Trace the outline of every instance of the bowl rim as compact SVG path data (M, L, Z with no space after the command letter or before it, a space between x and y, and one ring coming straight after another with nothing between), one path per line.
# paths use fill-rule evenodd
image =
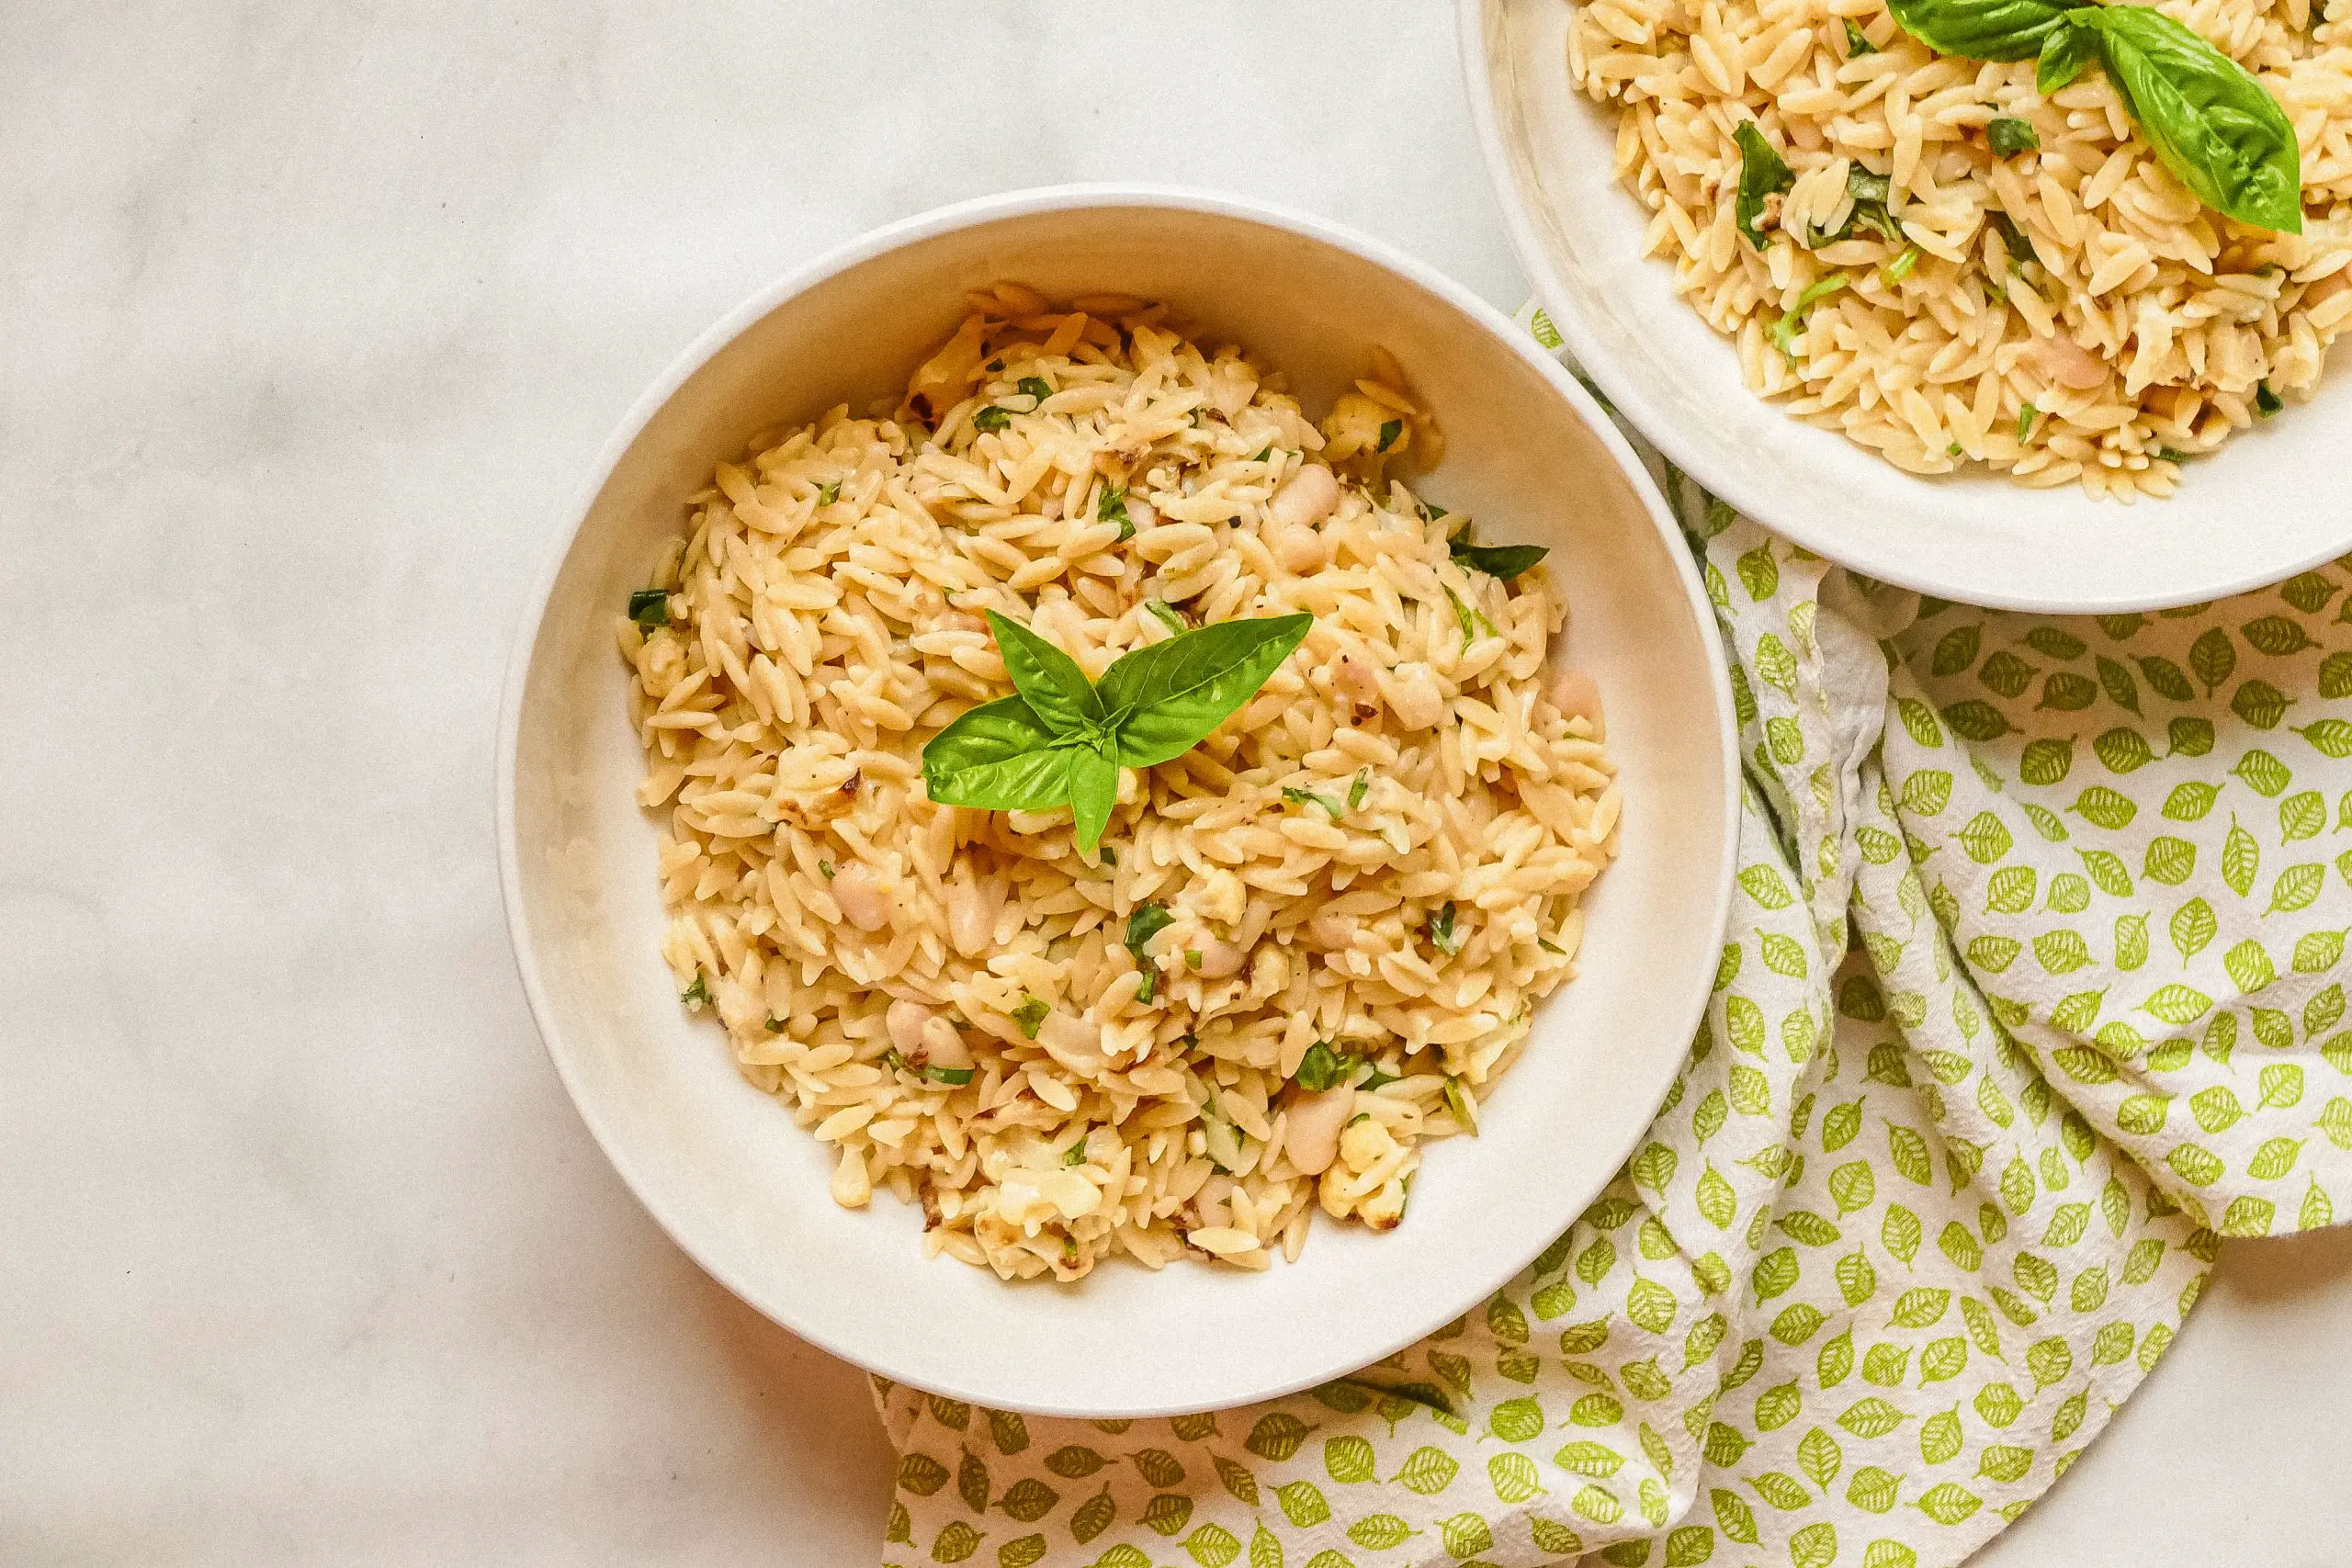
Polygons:
M2047 615L2104 615L2158 610L2224 598L2265 587L2336 559L2345 552L2342 544L2250 567L2165 593L2126 592L2106 598L1971 584L1956 593L1953 584L1911 570L1900 558L1853 560L1840 539L1815 530L1809 513L1783 518L1747 477L1756 469L1734 462L1718 463L1716 452L1659 411L1635 378L1602 348L1576 297L1562 283L1535 231L1527 198L1513 175L1510 148L1502 130L1495 92L1495 62L1487 47L1487 17L1510 0L1454 0L1459 59L1481 154L1512 249L1539 302L1582 370L1601 388L1648 443L1736 511L1816 553L1877 581L1976 607Z
M1739 840L1741 785L1736 722L1721 632L1692 556L1645 465L1589 390L1510 318L1459 283L1384 242L1298 209L1203 188L1151 183L1084 182L1021 188L945 204L867 231L818 254L754 290L695 337L630 404L557 520L544 561L516 624L503 677L493 780L499 886L510 953L536 1032L575 1112L627 1190L673 1246L731 1294L795 1337L863 1371L897 1378L891 1369L871 1366L864 1354L793 1322L673 1224L569 1066L561 1030L542 982L536 942L526 917L515 824L516 776L524 700L549 602L591 510L636 438L691 377L771 310L842 272L902 246L965 228L1048 211L1125 207L1172 209L1256 223L1329 244L1405 278L1470 318L1541 374L1597 436L1624 474L1672 561L1706 654L1724 774L1720 789L1723 850L1711 908L1699 914L1718 936L1728 922ZM1134 1411L1006 1401L999 1392L971 1387L922 1385L925 1392L1042 1416L1090 1418L1171 1416L1281 1397L1371 1363L1427 1336L1428 1326L1337 1369L1319 1365L1229 1403L1167 1402ZM1695 1036L1711 995L1699 985L1682 1009L1681 1037ZM1678 1055L1648 1097L1661 1103L1684 1062ZM1521 1258L1500 1279L1482 1280L1471 1305L1527 1266ZM1646 1122L1632 1134L1611 1167L1622 1165L1647 1133Z

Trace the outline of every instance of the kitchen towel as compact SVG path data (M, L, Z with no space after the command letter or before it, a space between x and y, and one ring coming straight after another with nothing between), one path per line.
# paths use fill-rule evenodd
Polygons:
M2352 886L2352 557L2236 599L2159 613L2065 617L1982 611L1868 582L1734 514L1645 452L1680 509L1729 652L1746 775L1736 890L1706 1021L1653 1129L1579 1222L1482 1308L1355 1377L1257 1406L1173 1419L1087 1422L994 1412L877 1382L877 1403L900 1459L881 1559L900 1568L971 1561L1004 1568L1422 1568L1561 1563L1930 1568L1963 1559L2050 1486L2159 1359L2196 1299L2220 1240L2328 1225L2352 1190L2352 1042L2340 974Z

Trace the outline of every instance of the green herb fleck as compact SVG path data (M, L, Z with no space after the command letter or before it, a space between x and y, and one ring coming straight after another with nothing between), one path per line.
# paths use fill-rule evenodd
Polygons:
M1996 209L1988 214L1987 220L2000 237L2011 273L2019 272L2027 263L2041 265L2041 259L2031 242L2007 212Z
M695 980L681 995L680 1001L691 1010L698 1010L711 1001L706 976L697 971Z
M955 1068L927 1064L922 1070L922 1075L933 1081L949 1086L959 1087L969 1084L973 1077L975 1069L969 1067Z
M1792 366L1799 360L1793 345L1795 337L1811 308L1820 299L1849 286L1849 278L1843 273L1817 281L1802 290L1796 301L1768 330L1768 338Z
M1503 581L1512 581L1535 566L1548 555L1548 547L1536 546L1482 547L1470 543L1470 531L1466 528L1449 538L1449 553L1453 561L1466 570L1481 571Z
M1890 175L1875 174L1859 162L1849 164L1846 191L1851 201L1847 219L1834 232L1813 228L1804 243L1812 249L1849 238L1859 229L1872 232L1892 243L1905 243L1905 238L1891 212L1892 186Z
M1183 951L1183 960L1188 969L1198 972L1203 967L1203 954L1200 949L1188 949Z
M1053 389L1044 378L1032 377L1020 379L1017 384L1017 390L1036 400L1040 402L1053 395Z
M2255 401L2258 417L2267 419L2278 413L2284 407L2283 401L2269 387L2267 379L2257 384Z
M1741 172L1736 197L1735 214L1736 227L1758 253L1767 247L1756 222L1763 213L1766 197L1790 190L1795 176L1781 155L1770 146L1753 119L1744 119L1736 130L1735 136L1742 153Z
M1352 1058L1334 1052L1325 1041L1316 1041L1307 1049L1292 1078L1303 1089L1318 1093L1335 1087L1352 1073L1355 1064Z
M2039 132L2030 121L2021 118L2004 116L1990 119L1986 128L1988 144L1996 156L2005 159L2014 157L2023 152L2040 151Z
M1378 437L1375 449L1380 452L1386 452L1401 434L1403 428L1401 420L1389 420L1379 425Z
M1961 442L1954 440L1949 444L1947 450L1948 457L1957 457L1963 455L1963 447Z
M1844 20L1849 59L1879 52L1877 46L1871 43L1857 24L1850 17Z
M883 1056L883 1060L887 1067L895 1073L908 1070L904 1056L896 1047L886 1048Z
M1011 419L1011 412L992 404L981 408L974 414L972 422L975 429L980 432L1000 432L1008 428Z
M1540 949L1555 955L1566 956L1566 951L1547 939L1539 938L1537 943Z
M827 482L819 489L816 500L819 506L832 504L839 500L842 489L842 480L836 479Z
M2031 430L2041 412L2030 402L2021 403L2017 424L2017 438L2020 446L2028 441Z
M1143 977L1136 998L1137 1002L1149 1003L1156 996L1159 978L1159 969L1148 961L1144 948L1152 937L1171 923L1173 917L1166 907L1157 902L1148 902L1136 907L1128 918L1123 940Z
M837 874L835 865L828 859L820 859L818 863L820 874L827 881L833 880Z
M1032 995L1024 993L1023 1002L1013 1010L1010 1016L1021 1029L1026 1039L1036 1040L1042 1023L1050 1010L1046 1003Z
M1916 268L1922 254L1916 245L1906 245L1905 249L1894 258L1881 267L1882 276L1890 283L1901 281Z
M1267 460L1274 450L1270 446L1261 449L1250 460L1254 462L1263 462Z
M1449 1075L1445 1078L1442 1095L1444 1102L1459 1126L1465 1133L1476 1134L1476 1123L1466 1096L1456 1077Z
M2155 455L2160 460L2178 464L2189 461L2192 455L2165 446L2159 446Z
M1448 586L1445 592L1464 637L1465 649L1475 641L1482 628L1485 635L1498 635L1495 626L1482 613L1467 604Z
M1133 537L1136 531L1125 505L1124 491L1106 486L1100 492L1096 512L1096 521L1117 523L1120 531L1115 542L1123 543Z
M1191 623L1184 615L1162 600L1153 599L1146 601L1145 608L1171 632L1180 634L1191 628Z
M1081 1136L1062 1156L1062 1165L1066 1167L1075 1167L1084 1164L1088 1156L1086 1139Z
M1371 769L1367 766L1360 771L1350 786L1347 797L1348 807L1351 810L1361 807L1369 792L1371 785Z
M1449 956L1460 953L1462 939L1456 929L1456 910L1453 902L1447 901L1430 916L1426 929L1431 943L1441 953Z
M1354 1087L1363 1091L1371 1092L1386 1084L1401 1081L1401 1076L1385 1072L1376 1065L1367 1061L1363 1065L1363 1076L1355 1081Z
M1339 800L1328 795L1299 788L1285 786L1281 793L1285 801L1294 804L1317 806L1325 811L1334 824L1340 822L1345 814L1346 807Z
M666 590L655 588L632 592L628 602L628 615L642 627L664 626L670 624L669 594Z

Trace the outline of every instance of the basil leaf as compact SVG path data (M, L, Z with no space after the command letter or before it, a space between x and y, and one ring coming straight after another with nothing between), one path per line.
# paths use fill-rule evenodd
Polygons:
M1463 941L1455 928L1456 911L1453 903L1447 901L1432 913L1427 923L1427 932L1432 944L1441 953L1449 956L1459 953Z
M1035 632L990 609L985 614L1013 685L1037 717L1058 735L1068 735L1101 722L1102 710L1092 684L1071 657Z
M2275 231L2301 232L2299 141L2283 110L2262 85L2232 59L2177 21L2145 6L2093 6L2074 19L2084 28L2096 28L2107 73L2165 167L2205 204L2244 223Z
M1008 428L1011 421L1010 412L999 406L988 405L975 412L972 420L973 427L979 432L1001 432Z
M1128 918L1123 940L1142 976L1142 983L1135 998L1141 1003L1149 1003L1156 994L1159 976L1157 966L1149 962L1145 949L1151 938L1173 921L1173 916L1166 907L1157 902L1148 902L1136 907Z
M1181 634L1192 628L1190 623L1182 612L1161 600L1153 599L1146 601L1146 609L1171 632Z
M1046 810L1068 800L1069 763L1060 738L1017 695L977 706L953 721L925 746L922 758L929 797L941 804L994 810Z
M1762 252L1767 244L1755 224L1763 212L1765 196L1788 191L1795 179L1788 164L1765 139L1754 119L1742 120L1734 134L1742 152L1741 173L1735 203L1736 224L1754 249Z
M1023 1002L1012 1010L1009 1016L1021 1029L1025 1038L1035 1040L1037 1036L1043 1021L1051 1010L1047 1003L1024 991Z
M1068 798L1073 809L1075 838L1080 852L1092 854L1099 844L1115 806L1121 771L1110 739L1105 737L1096 741L1066 747Z
M1845 36L1848 43L1848 55L1849 59L1879 52L1877 46L1873 45L1857 24L1849 17L1844 20Z
M1835 231L1812 231L1805 243L1809 249L1850 238L1857 228L1864 229L1897 243L1908 243L1888 208L1892 197L1891 176L1873 173L1858 161L1849 165L1846 191L1852 200L1846 221Z
M1118 761L1127 767L1148 767L1173 760L1196 745L1256 693L1306 636L1314 616L1303 614L1224 622L1194 629L1125 654L1113 664L1095 686L1095 696L1116 738Z
M2027 152L2040 151L2038 130L2030 121L2021 118L2003 116L1993 118L1986 126L1987 143L1997 158L2007 159Z
M2267 379L2256 384L2256 409L2258 417L2267 419L2281 412L2284 407L2283 400L2270 389Z
M2037 68L2036 91L2046 98L2074 82L2098 52L2097 35L2085 28L2068 27L2051 33L2042 45Z
M2005 211L1996 208L1987 212L1986 220L1999 235L2011 271L2015 272L2028 263L2041 265L2041 259L2030 238L2026 236L2015 220Z
M2064 25L2068 14L2090 0L1889 0L1889 9L1904 30L1940 52L1974 60L2004 62L2030 58L2041 52L2046 39Z
M1105 486L1100 492L1096 511L1096 521L1115 522L1121 530L1114 542L1124 543L1134 536L1136 529L1125 505L1125 491Z
M1017 383L1019 392L1032 397L1041 402L1053 395L1053 389L1041 378L1031 377L1020 379Z
M1535 566L1548 555L1548 547L1533 546L1481 547L1469 543L1466 530L1449 540L1449 550L1453 560L1469 570L1482 571L1504 581L1511 581Z
M1318 806L1335 825L1344 818L1346 808L1340 800L1332 796L1300 788L1285 786L1281 791L1283 799L1289 804Z
M1316 1093L1331 1089L1353 1073L1356 1064L1354 1058L1333 1052L1326 1042L1317 1041L1308 1047L1293 1077L1300 1088Z
M1793 346L1794 339L1811 308L1821 299L1849 286L1849 278L1842 273L1817 281L1802 290L1797 300L1768 330L1768 338L1792 366L1798 358Z
M640 626L656 627L669 625L668 591L656 588L632 592L628 602L628 615Z

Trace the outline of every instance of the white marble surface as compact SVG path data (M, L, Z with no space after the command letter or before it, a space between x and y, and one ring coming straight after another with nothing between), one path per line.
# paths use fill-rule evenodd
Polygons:
M505 953L491 859L490 762L498 681L514 615L583 465L638 389L699 328L762 280L865 227L961 196L1057 179L1138 177L1213 184L1299 203L1401 243L1508 308L1521 292L1467 130L1446 10L1432 0L1137 4L357 3L325 6L19 0L0 7L0 586L16 660L0 691L0 1562L6 1564L870 1562L888 1482L859 1379L755 1317L703 1278L643 1218L580 1129L537 1046ZM2150 1386L2049 1500L1982 1560L2007 1568L2090 1562L2128 1520L2140 1565L2339 1563L2349 1543L2352 1236L2233 1250L2211 1296Z

